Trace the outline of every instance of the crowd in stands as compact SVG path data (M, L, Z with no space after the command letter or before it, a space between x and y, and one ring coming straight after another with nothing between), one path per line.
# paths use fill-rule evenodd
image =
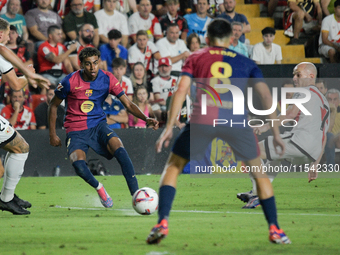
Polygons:
M235 11L236 0L194 0L190 1L172 0L13 0L8 0L0 6L0 15L11 24L7 47L14 51L27 66L34 65L36 71L51 81L53 89L68 74L82 68L77 55L86 47L97 47L101 53L101 69L112 72L119 81L127 96L137 104L147 115L156 117L161 123L165 123L170 100L185 59L194 52L205 46L205 41L207 24L216 17L226 19L232 24L233 36L230 49L252 59L258 64L280 64L282 60L281 47L273 42L276 32L274 27L262 27L263 42L251 46L244 36L252 31L246 15ZM315 0L288 0L285 24L285 33L292 38L290 44L298 44L301 29L320 32L318 53L333 62L339 62L340 42L340 0L333 1ZM16 129L41 129L48 128L47 117L47 106L53 95L53 90L40 90L27 87L21 91L10 91L6 81L2 81L1 92L2 108L1 115L9 120ZM108 122L112 128L122 128L131 127L146 128L146 123L128 114L119 100L110 95L103 106ZM188 97L179 116L177 126L181 127L190 114L190 101ZM62 128L63 106L58 111L58 128ZM274 9L278 1L270 1ZM334 9L328 9L329 5L333 5ZM273 10L268 10L270 17Z

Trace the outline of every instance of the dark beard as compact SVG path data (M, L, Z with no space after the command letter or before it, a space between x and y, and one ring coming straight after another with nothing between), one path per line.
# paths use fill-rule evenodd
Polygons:
M226 13L233 13L235 9L234 7L231 11L225 10Z
M83 41L87 44L91 44L92 43L92 39L94 38L88 37L82 37Z

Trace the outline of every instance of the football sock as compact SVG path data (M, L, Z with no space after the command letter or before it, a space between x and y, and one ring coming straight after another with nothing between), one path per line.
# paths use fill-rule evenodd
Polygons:
M95 178L89 169L85 161L83 160L80 160L73 162L72 166L74 167L75 171L79 177L80 177L90 185L94 188L97 188L99 184L99 183Z
M21 154L12 153L8 152L5 159L4 166L5 171L3 185L0 197L3 202L8 202L12 200L14 196L14 192L17 185L24 171L24 168L25 162L28 156L28 153L19 153Z
M117 160L121 167L122 172L126 180L129 189L132 196L139 188L138 187L138 182L136 177L135 174L134 168L130 158L125 148L121 147L115 151L114 156Z
M273 196L267 199L260 200L260 204L262 205L262 208L269 226L273 224L275 224L278 229L280 229L279 228L277 220L277 213L275 201L275 197Z
M166 186L161 186L159 190L159 200L158 217L159 215L158 223L159 223L164 219L168 220L173 201L175 196L176 190L173 186L165 185Z

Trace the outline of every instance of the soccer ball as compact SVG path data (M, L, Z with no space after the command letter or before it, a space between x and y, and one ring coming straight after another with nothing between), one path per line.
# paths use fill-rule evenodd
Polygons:
M145 187L140 189L135 192L132 198L132 203L133 207L137 213L144 215L149 215L155 212L158 208L158 195L155 190L152 189L147 187Z

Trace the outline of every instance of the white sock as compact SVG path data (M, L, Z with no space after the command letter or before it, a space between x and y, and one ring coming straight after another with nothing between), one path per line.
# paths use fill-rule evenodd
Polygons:
M0 198L4 202L8 202L12 200L14 196L14 192L17 185L24 171L24 168L25 162L28 156L28 153L17 154L8 152L4 163L5 172L4 175L4 180Z
M97 188L96 189L96 190L100 190L103 186L99 181L99 184Z
M272 183L275 178L279 172L271 171L272 172L267 172L267 175L271 183ZM280 161L274 160L276 161L268 161L266 165L267 166L269 167L270 166L274 168L275 166L279 166L281 165L281 161Z

